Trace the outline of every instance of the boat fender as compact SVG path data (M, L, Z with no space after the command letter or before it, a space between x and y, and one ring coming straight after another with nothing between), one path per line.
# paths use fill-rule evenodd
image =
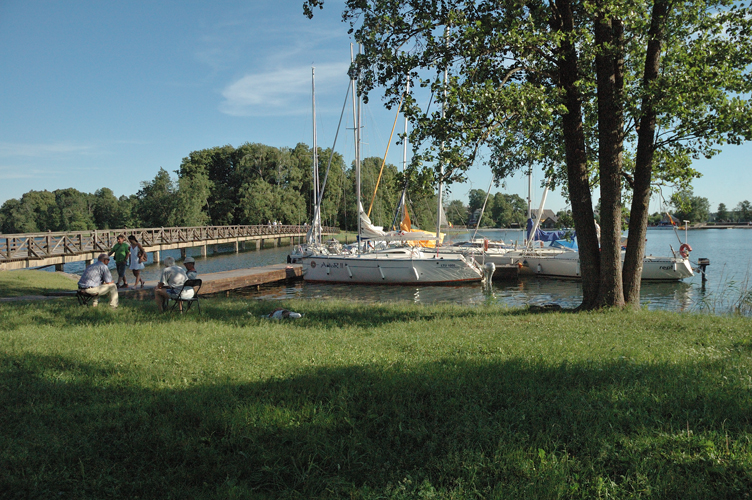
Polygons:
M489 245L489 241L486 237L484 240L484 251L488 251Z
M680 248L680 252L679 252L682 257L687 258L692 250L691 246L689 244L685 243L683 244L682 244Z

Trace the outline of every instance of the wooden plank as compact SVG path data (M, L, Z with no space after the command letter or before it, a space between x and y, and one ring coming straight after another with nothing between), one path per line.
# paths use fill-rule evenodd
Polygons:
M254 286L288 280L302 279L302 266L298 264L278 264L266 266L203 274L199 274L198 278L202 279L203 283L200 292L200 296L207 295ZM153 298L156 281L148 281L144 287L133 290L129 289L119 289L119 294L124 298L133 298L145 300Z

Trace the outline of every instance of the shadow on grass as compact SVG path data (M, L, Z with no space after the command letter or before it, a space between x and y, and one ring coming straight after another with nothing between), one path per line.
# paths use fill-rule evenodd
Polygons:
M587 366L544 367L517 361L483 363L448 360L413 366L322 368L284 379L253 383L222 382L179 389L147 390L130 381L139 377L122 367L89 365L62 357L1 355L0 360L0 492L4 498L335 498L465 498L469 497L554 498L633 497L636 491L653 498L737 498L751 490L752 401L745 385L719 381L722 363L702 365L638 365L627 361Z
M290 328L340 328L344 326L355 328L375 328L390 324L451 318L457 319L496 316L527 316L531 312L525 309L507 309L499 307L473 307L446 305L430 306L411 304L397 305L361 304L328 302L324 308L311 301L268 302L250 301L235 298L214 297L201 299L201 315L195 306L184 315L172 310L165 313L158 312L152 300L121 300L118 311L110 311L106 303L101 302L97 308L78 306L74 299L65 298L50 302L28 302L5 307L15 307L18 314L3 314L5 328L11 330L30 323L47 326L96 326L105 328L114 324L130 324L137 325L145 321L172 322L220 322L235 325L251 325L270 320L261 318L279 308L287 308L303 313L304 317L299 320L285 320Z

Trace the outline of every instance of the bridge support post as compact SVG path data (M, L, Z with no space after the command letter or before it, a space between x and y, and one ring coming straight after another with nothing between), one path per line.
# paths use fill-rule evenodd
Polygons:
M207 256L207 245L205 244L201 246L201 256L204 258L208 257Z
M186 255L186 250L185 248L181 248L180 251L182 261L183 260L186 258L187 254Z
M280 237L281 238L277 238L275 242L275 249L277 246L281 246L281 242L282 238Z
M239 242L237 239L234 243L235 247L235 253L239 253Z
M262 239L256 241L256 249L257 251L261 250L264 246L264 240Z
M58 264L55 264L55 271L59 272L63 272L64 264L62 263Z
M161 262L161 258L160 251L156 250L158 251L153 251L153 259L155 264L157 264Z

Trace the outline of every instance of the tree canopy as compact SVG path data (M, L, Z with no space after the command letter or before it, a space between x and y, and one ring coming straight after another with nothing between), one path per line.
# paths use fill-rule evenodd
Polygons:
M83 230L117 228L221 225L232 224L265 224L271 220L286 224L301 224L312 219L312 149L303 143L291 148L277 148L255 143L246 143L237 148L229 145L191 152L182 162L174 178L165 168L160 168L153 179L143 181L137 194L117 198L111 189L104 187L91 194L70 188L53 191L29 191L19 199L7 200L0 208L0 231L7 233ZM331 157L331 166L323 198L322 223L352 229L356 227L354 186L355 178L353 167L346 168L342 156L327 149L319 149L320 166L324 171ZM375 223L389 226L404 181L394 165L386 164L378 192L374 201L373 216ZM417 187L410 194L412 215L416 225L436 219L435 199L433 193ZM363 162L364 193L372 193L381 163L379 158L365 158Z
M737 144L750 138L752 121L750 64L752 60L751 11L747 4L728 0L670 2L666 0L569 0L535 1L445 0L439 3L416 0L347 0L343 16L363 50L355 64L362 93L382 88L388 106L396 104L409 77L417 88L427 88L442 106L421 105L411 94L402 106L413 122L410 142L416 146L413 168L429 168L445 182L464 180L466 171L483 150L497 180L534 162L564 188L570 202L579 242L583 281L583 308L638 302L651 183L664 182L686 186L698 173L690 167L692 159L715 154L719 143ZM620 245L623 193L631 200L629 245L622 274ZM600 186L601 248L596 237L591 190ZM323 0L306 0L303 8L310 17Z

